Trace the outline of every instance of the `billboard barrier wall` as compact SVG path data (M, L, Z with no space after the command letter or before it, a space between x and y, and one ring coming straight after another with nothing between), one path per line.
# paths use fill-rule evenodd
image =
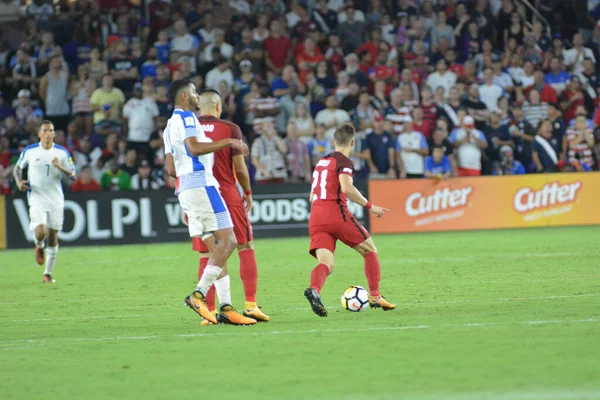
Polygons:
M188 228L182 223L182 213L176 196L169 189L155 191L100 192L90 193L67 193L65 201L65 217L63 231L59 233L60 242L65 245L92 245L172 242L189 240ZM310 213L310 205L308 201L310 184L280 184L278 185L261 185L253 188L253 196L254 204L249 216L253 226L253 231L256 238L270 237L303 236L309 235L307 224ZM0 208L0 221L0 250L2 247L3 229L6 229L6 248L23 248L32 246L33 237L29 227L29 216L26 196L12 196L0 197L0 207L4 201L4 206ZM368 228L367 214L363 208L353 204L349 207L358 220ZM366 195L367 183L358 183L359 188Z
M432 179L373 181L369 183L370 198L373 203L391 209L390 213L383 218L372 218L371 223L372 233L392 233L529 227L575 225L589 225L600 224L600 212L596 212L600 193L600 173L584 173L546 174L490 177L455 178L440 181Z

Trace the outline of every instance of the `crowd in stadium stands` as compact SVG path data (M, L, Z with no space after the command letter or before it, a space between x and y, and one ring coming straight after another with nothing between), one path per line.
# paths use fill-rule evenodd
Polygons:
M239 124L251 149L248 160L255 183L309 182L314 161L332 151L331 138L337 126L352 122L358 131L353 158L357 179L390 179L596 170L600 159L600 82L596 60L600 59L599 2L574 0L532 0L547 22L542 23L521 1L501 0L290 0L156 0L146 4L136 0L20 1L22 13L16 30L0 29L0 193L13 192L12 168L24 147L37 141L36 132L42 120L52 120L56 130L56 143L70 149L80 177L69 186L72 191L156 189L175 185L165 174L161 134L173 109L167 98L170 81L189 77L199 89L217 89L223 100L223 117Z

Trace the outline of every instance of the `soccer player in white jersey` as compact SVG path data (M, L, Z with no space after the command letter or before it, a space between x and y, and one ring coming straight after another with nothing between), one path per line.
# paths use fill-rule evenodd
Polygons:
M21 154L14 171L14 178L19 190L28 192L28 196L30 223L30 230L34 231L36 261L41 265L45 262L43 283L53 283L52 272L55 265L58 248L58 231L62 230L64 215L64 197L61 180L63 173L71 179L75 179L76 173L73 160L67 149L54 143L55 131L51 121L43 121L38 132L40 142L26 147ZM27 180L22 180L22 170L27 167Z
M172 81L169 90L169 97L174 106L174 110L163 133L164 148L167 156L172 157L178 182L176 192L182 209L188 218L188 227L190 236L202 239L209 249L211 254L207 265L194 292L185 298L185 304L205 319L213 323L221 323L239 325L249 325L257 323L255 319L246 317L236 312L231 303L230 282L226 267L226 261L236 247L236 241L233 230L233 224L228 210L219 192L219 185L212 173L214 158L213 153L226 147L232 147L247 155L248 147L241 140L231 138L214 142L205 135L194 112L198 109L199 97L193 83L186 79ZM206 303L205 294L214 283L220 305L219 315L215 316L211 313Z

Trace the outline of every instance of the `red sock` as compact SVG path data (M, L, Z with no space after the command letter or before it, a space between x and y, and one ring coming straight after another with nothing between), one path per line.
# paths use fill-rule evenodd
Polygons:
M248 302L256 302L256 297L258 277L257 264L254 250L250 249L246 249L239 252L240 264L240 276L243 284L245 295L245 300Z
M313 270L311 274L311 280L310 287L314 289L319 293L324 285L326 279L329 274L329 268L324 264L318 264Z
M207 292L205 297L209 310L216 310L215 289L214 285L212 285ZM200 280L203 273L208 263L209 257L200 257L200 264L198 272L198 280Z
M364 271L367 278L370 294L370 295L375 296L380 296L379 288L380 276L380 264L378 258L377 253L373 252L368 252L364 257Z

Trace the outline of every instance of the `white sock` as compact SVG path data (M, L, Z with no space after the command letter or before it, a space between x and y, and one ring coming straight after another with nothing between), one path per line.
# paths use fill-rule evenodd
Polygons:
M34 238L35 244L37 248L44 249L45 247L45 239L43 239L40 241Z
M46 263L45 270L44 274L51 274L55 265L56 261L56 257L58 250L58 246L54 246L56 247L47 247L46 250Z
M200 291L204 296L208 292L209 288L214 284L221 272L221 268L217 266L213 265L207 265L200 280L197 285L196 290Z
M214 283L214 284L219 301L219 306L227 305L231 305L230 279L229 275L227 275L217 280Z

